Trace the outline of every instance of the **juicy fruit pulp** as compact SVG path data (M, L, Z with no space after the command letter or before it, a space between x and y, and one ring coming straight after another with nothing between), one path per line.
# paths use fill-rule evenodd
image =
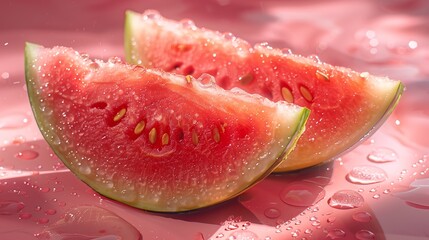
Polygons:
M203 73L209 73L216 77L217 84L226 89L238 87L248 92L260 94L274 101L285 100L311 109L311 114L307 124L307 130L299 140L295 149L279 167L277 171L293 170L311 166L335 158L358 143L361 139L374 131L390 114L398 101L403 90L403 85L398 81L393 81L386 78L372 76L367 73L358 73L346 68L336 67L321 62L316 58L307 58L272 48L264 44L259 44L252 47L246 42L228 33L224 34L196 27L189 19L178 22L166 19L153 11L147 11L143 15L128 11L126 15L125 32L125 45L127 60L132 63L148 66L182 74L190 74L197 77Z
M117 59L111 59L107 62L89 59L87 55L82 55L71 49L63 47L47 48L28 43L25 50L27 87L34 114L42 134L58 156L77 176L101 194L139 208L157 211L182 211L208 206L235 196L266 176L279 164L283 156L292 149L303 130L308 114L307 109L284 103L274 103L260 97L241 92L226 91L214 85L211 78L207 76L195 79L123 64Z

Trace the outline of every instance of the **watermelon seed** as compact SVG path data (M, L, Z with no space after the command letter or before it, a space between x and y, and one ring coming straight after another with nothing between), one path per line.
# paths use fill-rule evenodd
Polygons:
M319 70L316 70L316 77L321 80L329 81L330 80L328 75L326 75L328 74Z
M169 142L169 134L168 133L164 133L162 136L162 145L167 145Z
M188 84L189 82L189 85L192 81L193 77L190 75L186 75L185 78Z
M150 143L154 144L156 140L157 135L156 137L157 132L155 128L152 128L149 133L149 139Z
M170 47L174 50L178 52L186 52L192 49L192 46L189 44L185 44L179 43L181 44L174 44Z
M285 87L282 87L281 91L283 99L288 102L291 103L295 102L294 101L294 97L291 92L289 88Z
M218 129L217 127L213 129L213 138L217 144L218 143L220 142L220 134Z
M308 88L304 86L300 86L300 88L299 88L302 95L307 101L311 102L313 99L313 97Z
M119 112L117 112L113 119L114 122L117 122L123 118L126 112L126 108L122 108Z
M192 141L195 146L198 145L199 141L198 135L197 134L195 130L192 130Z
M223 123L220 125L222 133L225 133L225 127L228 125L225 123Z
M191 75L195 72L195 68L191 65L187 66L187 67L183 69L183 75Z
M134 133L137 135L141 133L144 129L146 124L144 120L143 120L139 122L136 126L134 130Z
M246 74L246 75L239 77L239 80L241 84L246 85L252 82L254 78L253 74L249 72L249 73Z

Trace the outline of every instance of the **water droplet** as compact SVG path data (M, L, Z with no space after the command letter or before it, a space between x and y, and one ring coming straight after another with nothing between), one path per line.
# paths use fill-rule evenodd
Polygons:
M56 214L56 210L54 209L49 209L45 211L45 214L50 215L55 215Z
M148 10L144 12L142 16L144 20L153 20L160 19L161 17L160 13L158 11L154 10Z
M265 208L264 215L268 218L274 219L280 217L281 213L279 209L271 207L266 209Z
M372 218L371 214L367 212L357 212L355 213L354 213L352 217L355 221L360 222L367 223L365 222L370 222Z
M49 219L47 218L41 218L36 220L37 224L45 224L49 223Z
M223 238L224 236L224 234L222 233L218 233L220 234L216 235L216 238Z
M2 78L6 80L6 78L7 80L10 76L8 72L3 72L1 75Z
M341 190L337 192L328 200L328 203L331 207L339 209L348 209L360 207L362 206L364 202L364 198L357 192L352 190Z
M314 62L319 64L322 63L322 62L318 56L316 55L312 55L308 56L309 58L310 59Z
M96 70L100 68L100 65L96 62L91 62L89 65L90 68L94 70Z
M196 29L196 25L195 24L192 20L188 19L182 19L180 22L182 26L182 27L194 30Z
M229 40L235 40L236 38L231 32L227 32L223 34L224 39Z
M259 238L257 234L251 231L247 230L238 230L240 231L236 231L229 236L228 239L229 240L258 240Z
M18 213L25 207L24 203L20 202L10 201L2 201L4 202L0 202L0 215L10 215Z
M373 199L379 199L380 197L380 195L379 194L375 194L374 196L373 194Z
M281 49L281 50L284 55L289 55L293 54L292 50L289 48L285 48Z
M214 77L212 75L205 73L203 73L197 80L200 85L201 86L206 88L208 87L212 87L216 86L216 82Z
M29 123L29 118L27 115L23 114L12 114L10 115L1 117L0 120L0 129L13 129L22 128L28 125Z
M325 194L325 190L321 187L312 183L301 181L303 182L296 182L292 183L285 187L281 193L280 197L282 201L288 204L293 206L306 207L311 206L315 204L324 198Z
M327 220L328 223L332 223L335 222L336 218L337 217L332 216L330 217L328 217Z
M387 173L382 169L377 167L371 166L358 166L356 167L355 167L349 172L347 176L347 180L352 183L359 184L370 184L382 182L386 180L387 178Z
M122 63L122 61L120 57L114 56L109 58L108 57L108 62L111 64L115 64Z
M39 155L39 153L33 150L24 150L22 151L21 151L16 154L15 155L16 158L23 160L32 160L36 159Z
M71 211L66 212L63 218L45 228L43 232L36 234L41 239L94 239L112 240L123 239L138 240L142 239L140 232L130 224L115 214L107 210L101 208L90 206L82 206L69 210Z
M32 214L30 213L20 213L19 215L19 219L25 220L28 219L32 218Z
M346 232L340 229L333 229L329 231L328 230L327 237L330 239L340 239L345 237L346 236Z
M361 230L357 232L356 231L355 237L359 240L370 240L375 239L375 234L368 230Z
M389 148L378 148L371 152L367 157L368 160L374 162L379 163L383 163L388 162L397 161L398 159L397 153L393 150Z

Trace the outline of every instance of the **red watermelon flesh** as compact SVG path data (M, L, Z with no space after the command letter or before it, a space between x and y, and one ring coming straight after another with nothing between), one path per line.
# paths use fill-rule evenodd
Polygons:
M359 73L347 68L337 67L321 62L316 58L308 58L275 49L263 44L253 46L229 33L225 34L197 27L189 19L178 22L164 18L154 11L150 11L140 14L128 11L126 15L125 32L125 45L127 61L163 70L197 77L204 73L213 74L218 85L226 89L237 87L251 93L256 93L275 101L284 100L311 109L311 114L307 124L307 130L299 140L295 149L276 171L294 170L314 165L337 157L356 146L361 140L375 131L393 111L403 91L403 86L401 82L382 77L373 76L367 73Z
M91 59L69 48L61 47L47 48L27 43L25 52L27 86L30 100L35 117L43 136L62 161L82 180L101 194L139 208L163 212L182 211L204 207L232 198L248 188L267 175L281 162L283 156L290 152L303 130L309 110L291 104L275 103L258 96L236 91L226 91L216 86L209 75L196 79L120 63L118 59L112 59L107 62Z

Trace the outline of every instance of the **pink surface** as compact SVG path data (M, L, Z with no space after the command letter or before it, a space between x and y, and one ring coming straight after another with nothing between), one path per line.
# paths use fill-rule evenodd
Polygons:
M429 235L427 224L429 217L429 177L428 166L429 140L427 136L429 128L429 69L429 3L423 0L331 1L234 1L226 0L194 1L186 0L173 2L167 1L39 1L1 1L0 9L0 239L173 239L357 239L427 239ZM25 89L23 54L24 41L29 41L47 46L62 45L87 53L92 57L106 59L111 56L123 57L123 29L124 11L128 9L141 12L148 8L157 10L166 17L175 19L192 18L197 25L232 33L253 43L266 42L275 47L288 48L302 55L317 54L323 61L402 80L406 86L405 94L396 110L387 122L377 133L340 159L320 166L292 173L273 175L239 197L213 207L181 214L158 214L132 208L99 196L68 171L53 154L39 132L32 116ZM352 190L353 194L337 194L341 190ZM362 171L362 166L367 166L366 175L355 174ZM380 162L383 154L387 162Z

